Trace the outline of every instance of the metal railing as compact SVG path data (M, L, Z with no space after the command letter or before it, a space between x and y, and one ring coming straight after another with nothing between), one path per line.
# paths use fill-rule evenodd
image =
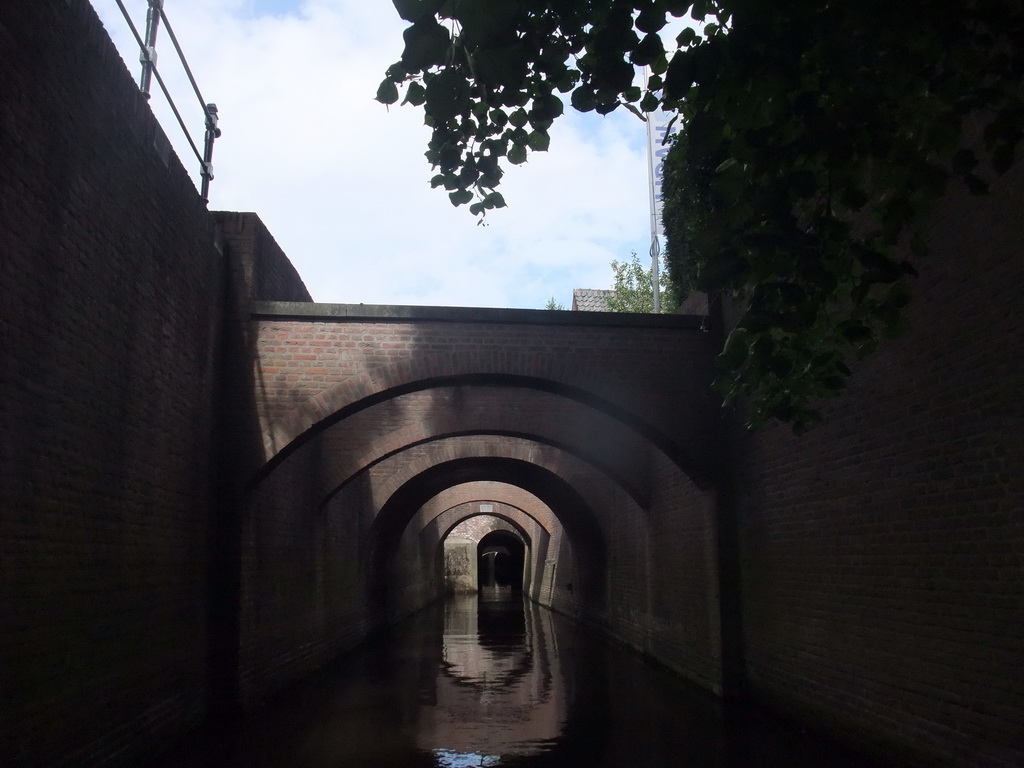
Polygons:
M218 110L216 104L204 100L194 77L171 26L163 9L163 0L148 0L145 39L138 32L122 0L115 0L139 46L142 71L140 78L140 91L149 100L152 80L155 77L180 127L200 164L201 184L201 197L208 203L209 185L213 178L212 163L214 142L221 134L218 124ZM205 136L203 153L199 151L157 68L156 39L161 20L166 29L205 116Z

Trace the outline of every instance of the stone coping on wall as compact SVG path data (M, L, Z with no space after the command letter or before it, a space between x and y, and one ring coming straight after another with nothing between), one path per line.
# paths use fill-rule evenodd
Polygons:
M357 321L385 322L392 321L423 321L465 323L483 323L552 325L604 327L655 328L705 330L706 317L691 315L598 312L578 312L557 310L398 305L342 304L302 302L255 302L250 306L252 319L280 319L336 322Z

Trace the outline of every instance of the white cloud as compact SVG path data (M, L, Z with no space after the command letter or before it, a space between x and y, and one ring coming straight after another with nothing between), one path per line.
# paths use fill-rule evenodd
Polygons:
M573 287L610 287L610 260L646 252L648 213L643 123L626 112L603 118L570 112L553 127L550 153L533 155L526 166L508 168L501 189L510 207L491 213L480 227L465 207L455 209L442 191L429 188L432 172L423 156L429 134L417 108L385 108L372 99L386 67L401 56L403 22L388 2L359 0L173 0L164 7L206 99L218 103L223 134L215 149L210 208L256 211L296 266L317 301L539 307L551 296L568 306ZM157 44L160 67L201 148L202 116L164 31ZM136 46L113 0L92 0L135 76L138 70ZM199 167L157 93L151 102L189 170ZM145 19L146 0L125 1L140 31Z

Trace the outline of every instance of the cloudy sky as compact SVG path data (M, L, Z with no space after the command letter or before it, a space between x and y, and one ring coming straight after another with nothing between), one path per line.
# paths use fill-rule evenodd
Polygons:
M623 109L606 117L568 112L553 126L550 152L534 154L526 165L508 168L501 189L510 207L491 213L481 227L465 206L455 209L443 191L430 189L431 169L423 156L428 138L420 110L411 106L386 108L373 99L386 67L401 57L404 24L388 0L165 0L165 10L206 100L218 104L223 135L216 143L210 209L256 211L296 266L316 301L324 302L543 308L550 296L568 307L573 287L604 288L612 284L611 260L647 253L649 220L644 124ZM159 68L201 149L203 114L181 71L165 30L158 37ZM137 46L114 0L91 0L135 78L139 71ZM154 84L153 106L187 168L197 177L198 166ZM141 34L145 24L146 0L123 0Z

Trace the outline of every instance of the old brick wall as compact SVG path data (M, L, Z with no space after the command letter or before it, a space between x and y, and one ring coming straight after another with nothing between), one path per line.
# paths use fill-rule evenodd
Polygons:
M739 505L742 552L743 621L750 683L755 694L870 746L943 765L1004 766L1024 764L1024 401L1024 259L1020 248L1024 238L1024 168L1017 168L984 198L958 191L944 202L931 231L932 254L919 264L910 335L884 345L877 356L857 367L850 391L824 407L825 423L799 439L780 426L740 440L743 492Z
M240 634L240 694L245 706L253 706L274 689L321 666L364 639L371 628L366 617L363 563L371 508L365 498L365 485L353 483L324 507L315 493L324 462L320 456L309 453L293 457L263 482L245 510L242 524Z
M712 492L698 488L689 478L663 456L655 454L652 458L652 500L646 532L650 573L645 585L648 616L645 652L685 677L720 694L724 691L718 563L717 559L718 535L716 500Z
M259 388L267 454L272 457L317 424L367 397L378 396L390 389L456 376L525 377L547 381L552 388L575 389L615 405L627 423L649 425L670 443L677 459L705 481L714 476L720 461L720 425L706 384L714 376L710 335L700 331L693 318L677 316L627 316L621 320L598 313L580 320L578 314L524 310L394 307L265 303L255 306L256 350L259 356Z
M244 286L243 293L247 300L258 301L312 302L312 298L300 276L267 228L255 213L217 211L212 214L218 226L219 233L225 248L231 257L233 267L238 270L237 285ZM245 308L248 322L249 305L247 301Z
M211 504L211 438L224 263L214 244L214 223L86 0L36 0L0 4L0 397L0 691L0 759L5 765L100 764L115 759L127 761L201 719L206 701L207 522Z

